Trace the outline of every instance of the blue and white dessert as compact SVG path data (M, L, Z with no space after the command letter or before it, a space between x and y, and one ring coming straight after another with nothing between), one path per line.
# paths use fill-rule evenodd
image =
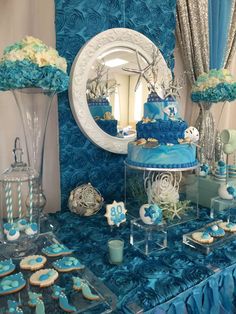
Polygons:
M65 245L57 243L56 243L42 249L42 253L43 253L48 256L51 257L55 256L68 255L74 252L73 251L73 250L68 249Z
M11 228L7 234L7 240L10 241L14 241L18 239L19 239L20 235L20 234L19 230L15 228Z
M37 293L29 291L28 294L29 299L28 304L31 307L36 307L37 304L39 299L42 298L42 294L41 293Z
M206 230L206 232L207 232L213 237L223 237L225 235L225 231L217 225L211 225L213 226L209 226Z
M35 285L41 287L47 287L53 285L55 281L58 277L58 273L56 270L52 269L43 269L39 270L32 275L31 275L30 279L30 283L33 285Z
M152 224L150 225L157 224L161 224L162 222L162 209L156 204L145 204L141 206L140 211L140 217L145 224Z
M30 235L34 235L38 233L38 227L37 223L32 223L30 224L29 224L25 230L25 232L26 234L32 236Z
M22 273L21 272L16 274L10 275L4 278L0 281L0 296L3 295L5 295L17 292L24 288L26 284L26 282L24 278Z
M209 173L210 168L208 164L201 164L200 167L199 176L204 177L206 177Z
M78 259L74 257L70 257L66 256L61 259L54 262L53 263L53 267L60 272L68 272L70 271L83 269L85 266L81 264L79 260Z
M94 294L92 293L90 288L88 284L85 280L81 280L81 284L82 292L83 297L89 300L98 300L101 298L96 294Z
M26 219L21 219L17 221L17 226L20 231L24 230L28 227L27 226L28 223Z
M73 283L73 289L77 291L81 291L82 289L82 284L81 286L82 280L80 277L72 277Z
M221 222L220 224L219 222L219 227L223 229L224 231L231 232L236 232L236 223L230 222Z
M15 270L15 266L12 261L12 259L8 259L0 261L0 277L3 277L11 273Z
M23 314L23 310L20 307L20 303L16 301L12 300L9 300L7 301L8 305L8 312L6 313L17 314Z
M59 299L60 294L63 292L65 292L65 288L63 288L57 285L53 285L52 290L53 290L52 297L54 299Z
M192 238L196 241L200 243L207 244L209 244L213 242L214 240L213 235L212 237L208 231L203 231L205 232L195 232L192 234Z
M198 163L196 159L196 142L199 137L199 133L195 128L189 127L186 122L179 118L179 117L175 109L172 114L171 111L168 115L166 109L172 106L174 101L173 97L160 101L161 100L152 93L149 96L149 101L144 106L144 115L143 120L138 122L136 126L137 134L137 140L128 144L128 152L127 163L132 166L150 168L175 169L195 167ZM158 101L150 101L154 99ZM154 144L153 140L157 141Z
M4 231L3 229L4 233L5 234L7 235L9 232L14 226L14 224L9 223L5 223L3 226Z
M220 160L217 164L216 171L215 169L214 177L218 180L226 180L226 165L224 161Z
M68 298L67 297L64 292L62 292L59 297L59 304L60 308L66 312L71 313L76 312L76 308L73 305L69 304Z
M47 260L46 257L45 257L41 255L30 255L32 256L28 256L22 259L20 263L20 267L21 269L34 271L43 268Z

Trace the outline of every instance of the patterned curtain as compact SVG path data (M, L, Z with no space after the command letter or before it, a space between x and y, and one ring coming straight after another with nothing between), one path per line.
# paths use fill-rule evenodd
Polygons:
M229 68L236 48L236 0L177 0L177 22L176 33L182 52L185 68L191 85L194 83L198 76L204 72L208 72L210 68L219 68L222 66ZM200 133L200 140L199 142L201 147L198 151L198 157L201 163L211 163L214 154L216 133L215 122L210 110L212 103L202 105L200 102L199 106L193 104L192 117L192 121L196 120L195 124Z

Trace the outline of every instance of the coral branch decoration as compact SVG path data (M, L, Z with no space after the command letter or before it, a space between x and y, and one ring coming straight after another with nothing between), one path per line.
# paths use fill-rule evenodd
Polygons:
M95 67L95 76L87 81L87 96L88 100L95 99L103 99L108 97L115 93L117 88L120 85L113 79L109 79L109 72L107 68L104 63L99 63L99 61Z

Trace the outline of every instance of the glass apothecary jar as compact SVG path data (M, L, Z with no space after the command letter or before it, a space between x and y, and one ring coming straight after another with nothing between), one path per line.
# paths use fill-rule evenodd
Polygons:
M16 137L13 151L15 162L0 176L1 192L1 241L4 248L4 255L8 258L19 258L26 255L33 254L36 250L34 242L40 231L39 220L41 205L41 195L39 191L38 175L35 171L22 161L22 150L20 144L20 139Z

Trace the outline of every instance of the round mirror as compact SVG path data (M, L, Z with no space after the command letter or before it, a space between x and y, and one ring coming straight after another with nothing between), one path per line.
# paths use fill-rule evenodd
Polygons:
M70 103L74 117L83 133L95 144L113 153L126 154L128 142L135 139L136 135L135 125L143 117L143 106L149 93L147 79L145 72L152 62L155 54L155 61L157 61L159 70L157 73L160 77L156 77L156 82L161 81L171 81L171 73L167 66L165 61L159 50L147 37L133 30L121 28L110 29L99 34L93 38L80 50L75 59L71 71L70 94Z

